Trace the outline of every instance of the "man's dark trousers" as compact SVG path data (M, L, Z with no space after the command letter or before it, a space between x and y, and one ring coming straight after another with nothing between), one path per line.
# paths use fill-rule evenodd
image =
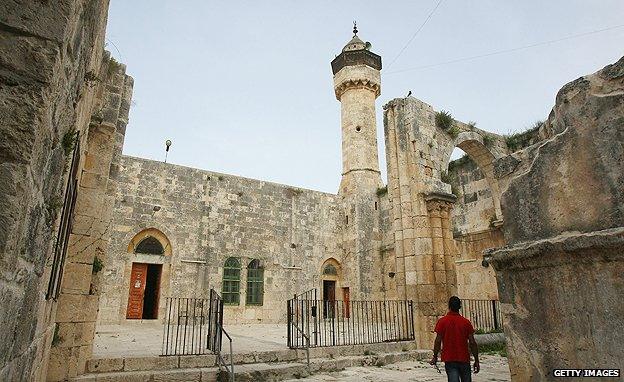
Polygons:
M470 363L456 362L445 362L445 368L448 378L448 382L471 382L471 370Z

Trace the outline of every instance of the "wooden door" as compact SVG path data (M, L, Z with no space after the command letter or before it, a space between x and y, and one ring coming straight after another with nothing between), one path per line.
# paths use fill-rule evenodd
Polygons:
M344 287L342 288L343 292L343 317L346 318L350 318L350 292L349 287Z
M335 293L335 281L327 280L323 280L323 291L324 309L323 318L330 318L334 317Z
M127 312L127 319L142 319L145 289L148 266L148 264L138 263L133 263L132 266Z

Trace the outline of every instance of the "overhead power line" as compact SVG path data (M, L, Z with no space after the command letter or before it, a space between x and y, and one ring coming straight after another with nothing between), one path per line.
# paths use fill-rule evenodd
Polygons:
M500 50L478 55L466 57L425 65L408 68L386 73L386 74L394 74L423 69L473 60L486 57L508 53L559 42L604 32L624 27L624 24L622 24L606 28L583 33L568 36L556 39L536 43L517 47L508 49Z
M438 0L437 4L436 5L424 21L412 36L407 42L397 55L390 63L388 66L388 68L392 66L392 65L401 55L415 38L418 34L423 28L429 20L440 5L443 0Z

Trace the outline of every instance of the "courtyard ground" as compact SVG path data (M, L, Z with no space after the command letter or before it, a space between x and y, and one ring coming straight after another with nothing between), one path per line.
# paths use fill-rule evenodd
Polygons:
M156 356L161 354L163 335L163 324L151 322L129 322L122 325L101 325L97 327L93 351L93 358L122 358ZM442 382L446 381L443 363L439 363L440 373L426 362L414 361L406 361L379 367L370 366L366 367L351 367L341 371L314 375L304 380L314 382L329 381L344 382L371 381L379 382L402 381L421 381ZM245 353L269 351L286 349L286 326L275 324L255 324L253 325L231 325L226 328L233 339L233 353ZM510 372L506 358L494 355L482 355L481 372L475 376L475 381L510 381Z
M356 367L348 368L342 371L324 374L316 374L303 380L313 382L348 382L369 381L382 382L405 381L432 382L446 382L447 380L443 363L439 363L440 373L438 373L434 367L425 362L415 361L409 361L378 367L371 366L365 367ZM478 381L486 381L490 382L499 381L511 381L507 359L499 356L483 355L481 361L481 371L475 375L473 373L473 380ZM287 381L292 382L301 380L292 379Z
M163 327L162 323L144 322L131 322L121 325L101 325L96 328L96 332L93 349L93 358L139 357L160 355L163 342ZM270 324L256 324L252 325L229 325L225 328L233 339L233 353L244 353L262 351L281 350L286 349L287 333L286 325ZM227 346L225 338L223 346Z

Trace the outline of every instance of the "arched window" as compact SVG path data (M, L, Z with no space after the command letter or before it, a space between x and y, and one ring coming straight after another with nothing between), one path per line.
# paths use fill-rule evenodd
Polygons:
M239 259L234 257L230 257L225 262L223 276L222 296L224 304L233 305L239 305L240 295L239 297L240 283L240 275L241 267Z
M336 267L332 264L328 264L324 267L323 272L324 273L322 274L327 275L337 276L338 273Z
M255 259L248 264L247 271L247 282L246 305L263 305L263 285L264 281L263 276L263 268L262 268L259 260Z
M155 254L160 255L164 254L164 249L160 241L155 238L151 236L147 236L136 246L135 253L146 254Z

